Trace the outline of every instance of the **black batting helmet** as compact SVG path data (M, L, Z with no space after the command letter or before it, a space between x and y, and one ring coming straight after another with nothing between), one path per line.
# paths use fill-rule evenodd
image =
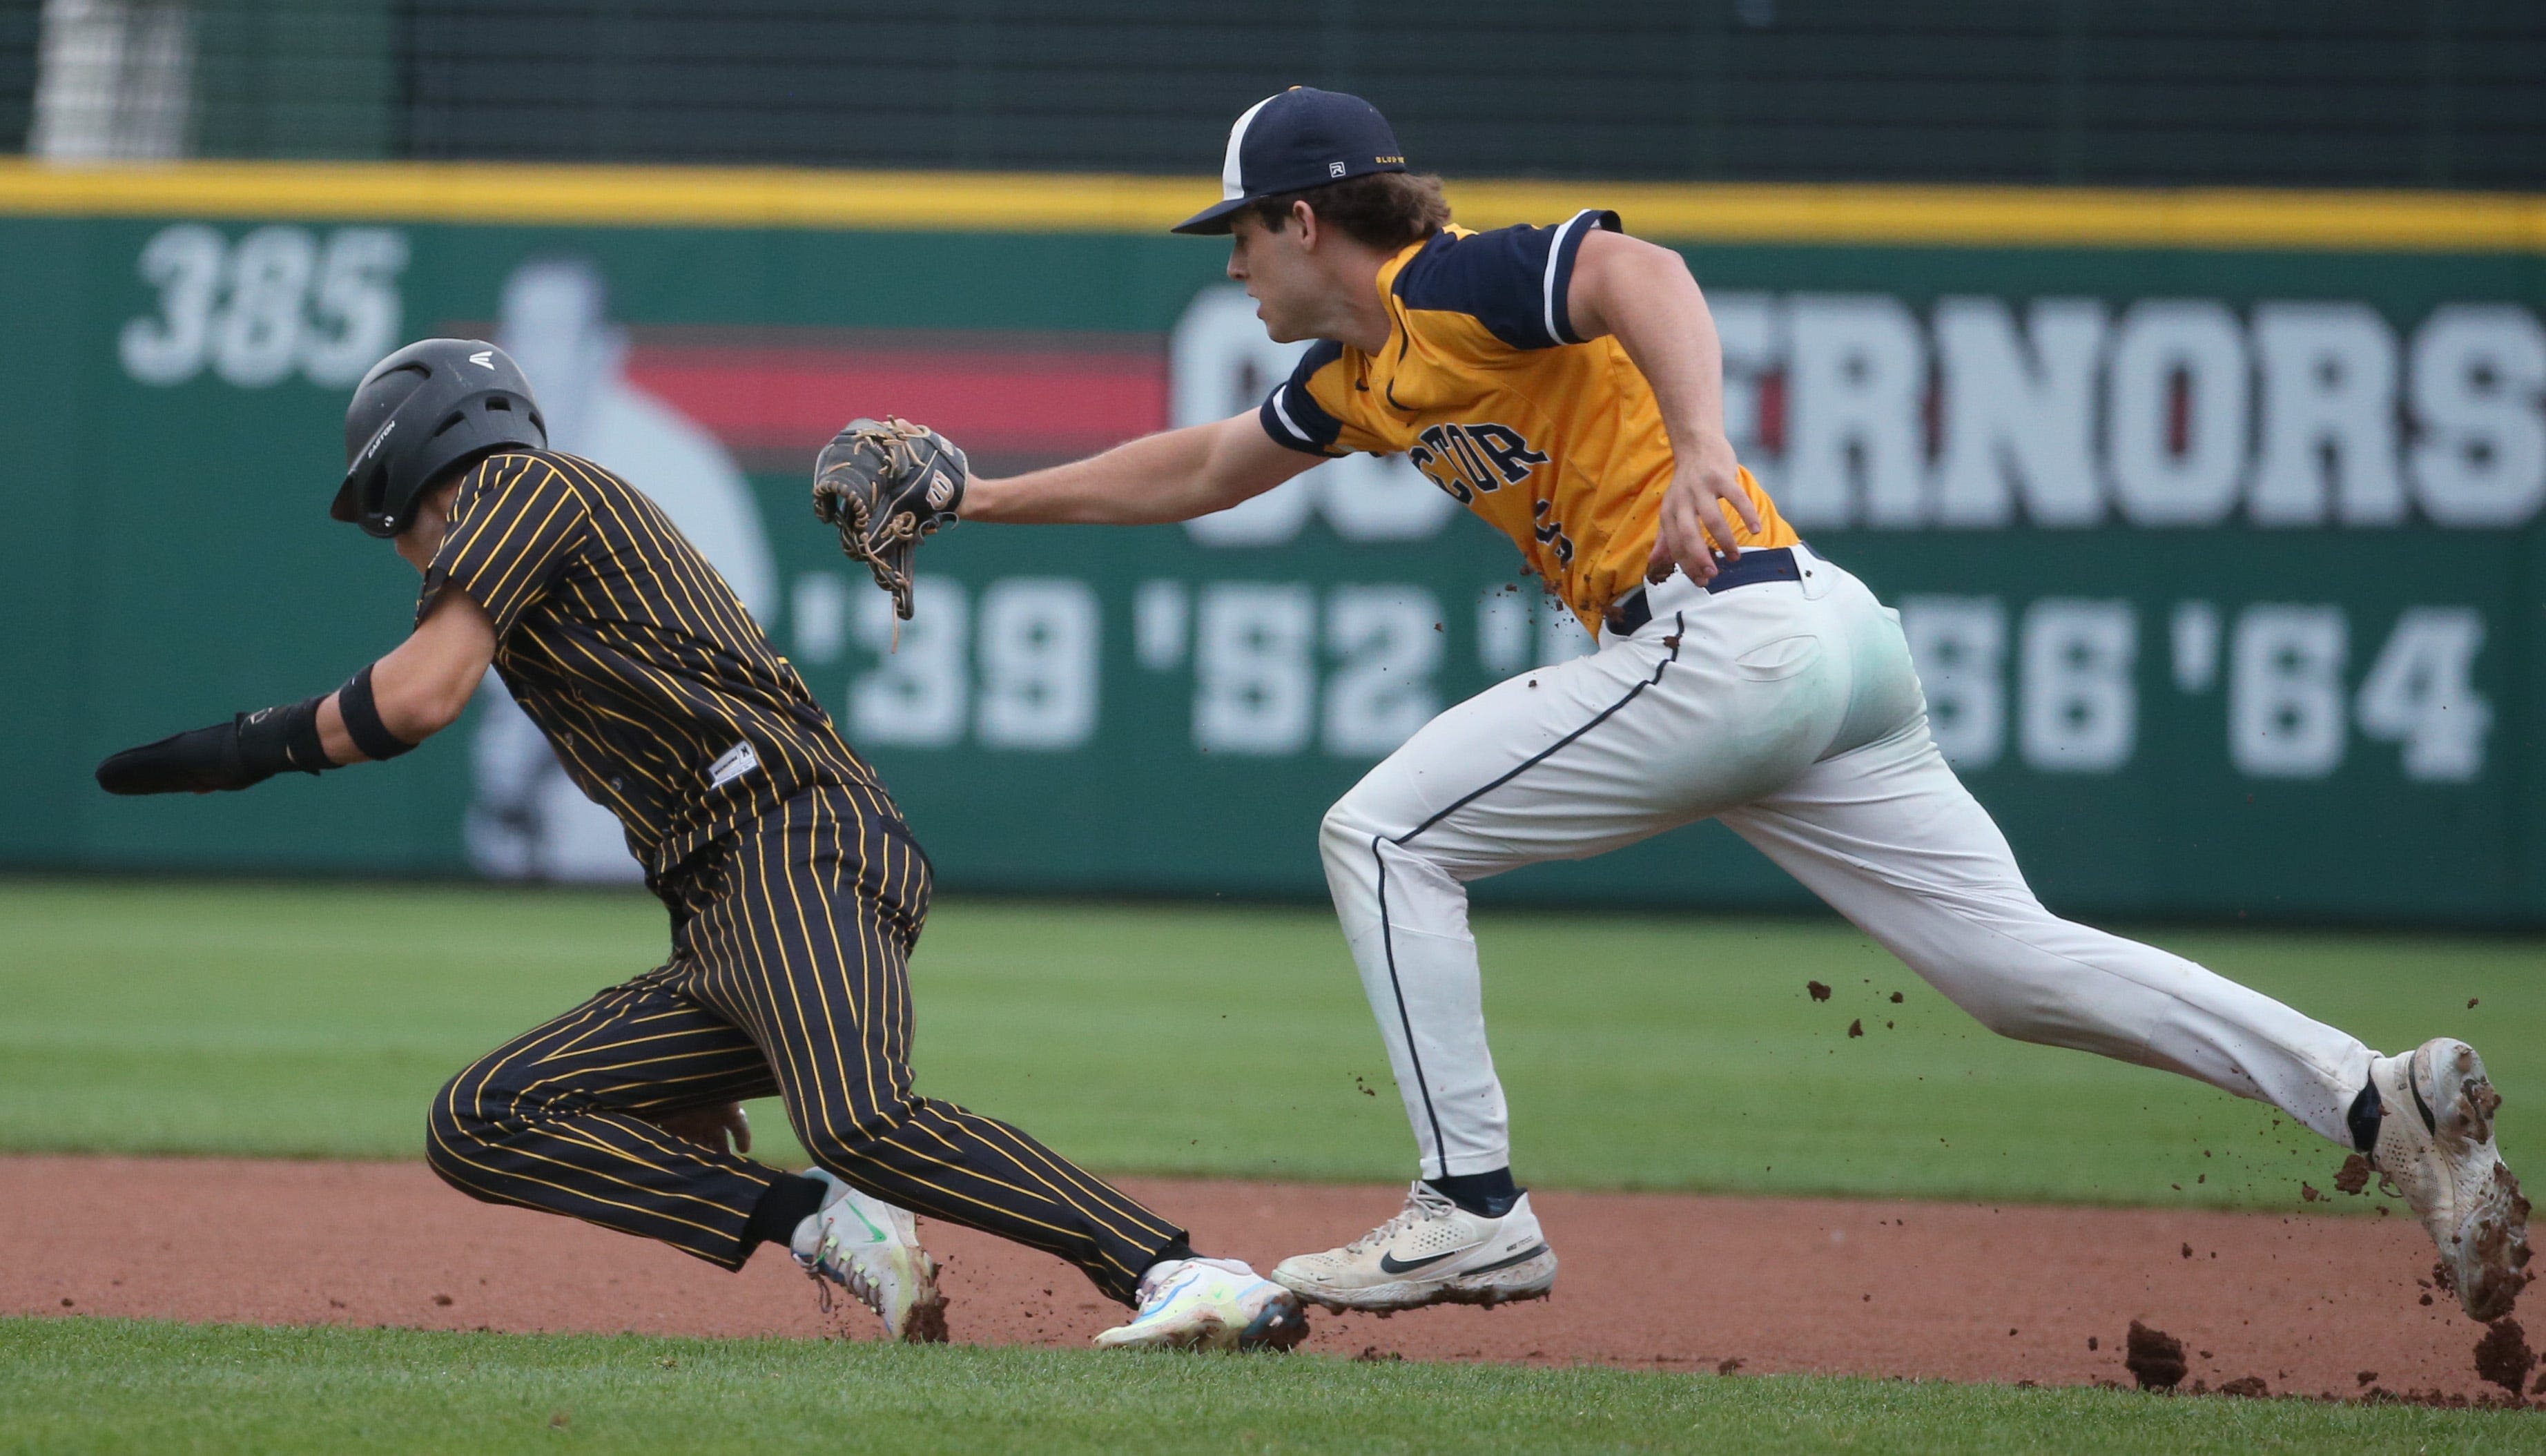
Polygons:
M455 468L505 448L546 448L546 428L525 375L504 351L484 341L439 338L409 344L377 363L357 385L346 419L347 472L330 508L333 519L355 523L375 538L393 538L411 521L413 503L424 490Z

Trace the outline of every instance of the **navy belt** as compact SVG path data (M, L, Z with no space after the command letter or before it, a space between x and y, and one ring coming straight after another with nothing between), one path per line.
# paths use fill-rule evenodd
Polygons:
M1800 581L1801 568L1791 548L1748 549L1737 559L1724 565L1705 586L1710 595L1766 581ZM1652 620L1653 613L1647 590L1642 586L1615 604L1606 615L1605 624L1612 636L1622 637L1633 635Z

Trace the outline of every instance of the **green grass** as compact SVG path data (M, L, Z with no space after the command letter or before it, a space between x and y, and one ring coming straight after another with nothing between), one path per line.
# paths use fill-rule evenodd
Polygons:
M2261 1109L2173 1076L1991 1037L1847 926L1831 922L1506 913L1479 915L1496 1056L1511 1091L1519 1172L1535 1184L2202 1205L2291 1205L2302 1177L2324 1186L2336 1155ZM642 896L481 889L0 881L0 1149L405 1157L419 1156L422 1105L444 1076L497 1041L660 958L664 914ZM1101 1170L1342 1179L1406 1177L1410 1145L1377 1036L1338 933L1321 909L1033 904L953 899L939 904L915 962L920 1086L1018 1122ZM2514 1165L2535 1161L2546 1079L2546 941L2350 933L2198 932L2153 938L2389 1048L2449 1031L2477 1041L2508 1099L2502 1140ZM769 1156L795 1157L772 1104L754 1109ZM1807 998L1808 978L1838 988L1829 1003Z
M967 1347L248 1328L46 1318L0 1321L0 1451L308 1453L642 1451L762 1456L772 1452L1379 1452L1872 1451L2188 1453L2366 1449L2483 1452L2538 1449L2538 1418L2513 1413L2461 1412L1832 1378L1681 1376L1596 1369L1357 1363L1330 1357L1200 1358Z

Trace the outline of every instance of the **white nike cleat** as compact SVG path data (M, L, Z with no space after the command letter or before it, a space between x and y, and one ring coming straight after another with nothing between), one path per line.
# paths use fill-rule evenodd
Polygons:
M2509 1314L2521 1289L2529 1282L2527 1231L2529 1204L2499 1156L2494 1136L2494 1115L2502 1100L2473 1048L2453 1038L2436 1038L2408 1054L2377 1059L2369 1071L2383 1112L2369 1161L2406 1200L2438 1245L2440 1273L2472 1319L2489 1323Z
M1336 1249L1284 1259L1270 1277L1308 1300L1331 1309L1384 1312L1443 1303L1493 1304L1548 1296L1559 1266L1523 1192L1507 1214L1495 1219L1466 1211L1419 1179L1412 1186L1403 1211L1366 1236Z
M1288 1350L1308 1335L1306 1315L1296 1294L1260 1277L1246 1263L1215 1257L1163 1261L1146 1272L1138 1289L1138 1314L1129 1324L1099 1332L1093 1343L1107 1349L1144 1348Z
M820 1210L801 1222L791 1242L793 1257L810 1278L842 1286L883 1319L889 1338L914 1343L945 1342L948 1338L944 1298L936 1284L936 1265L917 1242L914 1218L909 1212L865 1194L818 1167L804 1172L829 1186Z

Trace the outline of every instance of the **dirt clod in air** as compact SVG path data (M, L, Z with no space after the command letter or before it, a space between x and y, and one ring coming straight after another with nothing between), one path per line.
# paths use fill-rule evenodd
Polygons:
M2522 1327L2515 1319L2504 1318L2493 1323L2475 1348L2475 1367L2480 1376L2515 1395L2520 1394L2531 1371L2537 1365L2537 1357L2527 1343Z
M1904 993L1899 991L1891 992L1890 999L1892 1003L1899 1004L1904 1003L1905 999Z
M2334 1186L2338 1192L2355 1196L2364 1194L2373 1170L2366 1158L2355 1152L2347 1156L2334 1179Z
M2326 1195L2312 1185L2303 1181L2301 1185L2301 1197L2304 1202L2313 1202L2321 1200Z
M1738 1372L1743 1366L1744 1361L1739 1357L1730 1357L1717 1364L1717 1373L1721 1376L1729 1376Z
M2440 1292L2456 1293L2454 1275L2443 1260L2435 1260L2432 1271L2432 1283Z
M2099 1347L2099 1342L2097 1336L2089 1335L2086 1340L2086 1346L2091 1351L2096 1351Z
M2129 1325L2124 1365L2143 1390L2170 1390L2180 1384L2187 1371L2184 1348L2180 1341L2161 1330L2152 1328L2135 1320Z
M438 1307L450 1307L455 1302L451 1296L437 1293L432 1298L432 1302Z
M1401 1362L1403 1358L1401 1352L1391 1350L1383 1351L1378 1346L1367 1346L1353 1357L1356 1362L1365 1363L1383 1363Z
M2356 1384L2363 1386L2370 1385L2378 1379L2378 1372L2373 1370L2363 1370L2356 1373Z
M2180 1254L2182 1258L2189 1259L2193 1257L2193 1249L2189 1242L2183 1242L2180 1247Z
M2419 1296L2419 1304L2425 1307L2432 1306L2434 1303L2433 1295L2426 1293Z
M1848 1038L1861 1038L1864 1034L1863 1027L1861 1019L1853 1019L1849 1025L1846 1034Z
M2223 1383L2217 1390L2218 1395L2253 1399L2262 1399L2270 1396L2266 1382L2259 1376L2249 1375Z
M1828 1000L1832 993L1831 987L1817 981L1808 981L1807 989L1813 1001L1820 1002Z

